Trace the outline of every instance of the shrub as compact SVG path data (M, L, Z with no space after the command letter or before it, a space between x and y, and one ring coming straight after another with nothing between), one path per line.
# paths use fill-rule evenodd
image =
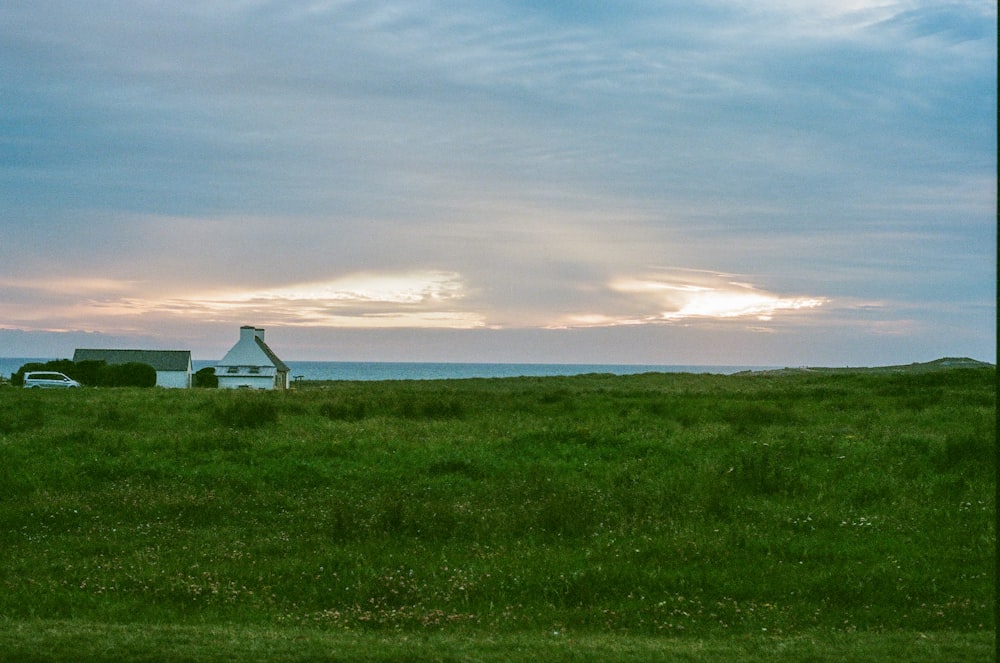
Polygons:
M193 386L197 388L218 388L218 378L213 367L206 367L197 371L193 377Z
M100 384L100 370L106 366L104 361L89 360L77 362L67 359L60 359L40 363L33 362L22 365L17 371L11 375L11 384L18 387L23 386L24 374L33 371L52 371L62 373L84 385L93 386Z
M108 365L104 361L88 360L77 362L67 359L61 359L42 363L34 362L23 365L12 377L11 383L15 386L23 386L24 374L31 371L53 371L62 373L84 385L91 386L120 387L151 387L156 385L157 375L156 371L150 364L135 362L122 364Z
M68 359L62 359L43 362L32 362L22 365L17 372L11 375L11 382L13 386L23 386L24 382L24 374L33 371L50 371L62 373L73 379L77 380L84 384L88 384L79 378L76 364Z
M77 363L70 369L71 373L65 373L82 384L89 386L95 386L99 384L101 371L106 366L106 362L99 360L84 360Z
M16 372L11 375L11 384L16 387L22 387L24 383L24 374L27 372L37 370L42 370L45 364L32 362L21 366Z
M156 371L151 365L138 362L131 362L122 364L106 365L99 368L97 382L100 386L111 387L152 387L156 385L157 375Z

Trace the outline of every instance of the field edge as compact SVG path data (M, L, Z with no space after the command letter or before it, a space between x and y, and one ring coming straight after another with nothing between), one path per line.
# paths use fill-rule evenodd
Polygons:
M711 638L638 636L621 634L532 631L499 634L463 629L435 632L357 632L299 628L252 627L238 624L179 625L106 623L81 620L0 620L0 659L7 661L137 661L160 660L209 661L292 661L320 659L330 661L485 661L636 661L681 660L692 662L726 660L765 663L808 660L868 663L883 660L906 660L912 663L961 660L996 661L995 632L879 632L809 631L788 635L761 634Z

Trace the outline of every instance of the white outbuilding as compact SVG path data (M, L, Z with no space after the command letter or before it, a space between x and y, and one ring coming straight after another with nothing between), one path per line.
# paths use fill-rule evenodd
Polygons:
M110 365L130 363L143 363L152 366L156 371L156 386L171 388L190 388L192 384L192 365L191 352L187 350L141 350L99 349L75 349L73 362L90 361L100 361Z
M241 326L239 340L215 367L215 374L218 379L218 387L232 389L244 388L253 389L287 389L289 385L289 368L268 346L264 340L264 330L253 326Z

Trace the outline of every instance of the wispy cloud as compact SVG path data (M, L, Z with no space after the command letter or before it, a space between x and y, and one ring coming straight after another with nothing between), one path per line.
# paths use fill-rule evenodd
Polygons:
M362 328L467 329L484 326L483 315L461 309L458 302L465 297L465 287L458 273L428 271L391 274L362 273L349 275L328 281L297 284L259 290L232 290L191 294L160 298L122 297L90 302L91 309L106 317L141 315L239 324L240 320L256 320L255 324L339 328Z
M0 280L0 287L41 293L46 293L77 296L91 296L112 293L120 293L134 290L143 282L136 280L123 280L82 275L78 277L59 277L51 278L37 277L22 279L6 278Z
M437 271L393 274L361 273L349 275L328 281L305 283L264 290L223 294L216 297L206 297L201 301L227 302L237 304L245 302L321 302L333 306L340 304L401 304L412 305L437 304L463 298L465 289L460 274Z

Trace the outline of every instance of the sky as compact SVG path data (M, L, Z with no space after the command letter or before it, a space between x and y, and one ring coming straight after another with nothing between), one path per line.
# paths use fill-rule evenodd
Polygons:
M267 343L285 360L508 362L855 366L909 363L953 355L996 361L997 209L997 6L992 0L925 1L861 0L558 1L494 0L134 0L10 0L0 10L0 357L69 357L76 347L190 349L195 358L218 359L236 342L241 324L265 328Z

